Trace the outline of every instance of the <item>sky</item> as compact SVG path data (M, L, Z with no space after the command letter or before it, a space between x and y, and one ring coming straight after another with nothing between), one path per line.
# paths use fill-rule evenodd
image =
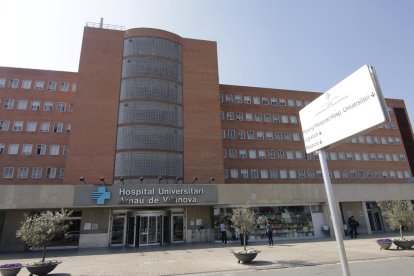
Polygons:
M218 48L219 80L221 84L261 87L320 92L325 92L362 66L367 64L375 67L384 97L404 100L412 123L414 125L414 93L411 82L414 78L414 1L408 0L311 0L129 0L51 0L0 0L1 13L0 18L0 66L67 71L77 71L85 22L99 22L102 16L104 24L121 25L126 29L144 27L163 29L187 38L216 41Z

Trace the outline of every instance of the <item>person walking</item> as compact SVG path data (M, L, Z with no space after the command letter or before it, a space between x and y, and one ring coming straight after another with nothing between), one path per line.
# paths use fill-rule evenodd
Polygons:
M350 216L348 220L348 224L350 228L350 234L351 238L357 238L358 232L357 233L357 228L359 225L358 221L354 219L354 216Z
M222 242L223 244L227 244L226 226L225 225L223 220L220 225L220 229L222 237Z
M268 238L269 246L273 246L273 237L272 239L273 231L272 226L269 220L268 219L266 227L266 231Z

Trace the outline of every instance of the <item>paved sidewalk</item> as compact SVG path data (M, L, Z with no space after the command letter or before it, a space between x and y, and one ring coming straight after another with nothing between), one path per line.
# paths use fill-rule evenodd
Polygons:
M187 244L170 246L135 248L76 249L70 250L49 250L46 258L62 260L62 262L50 275L60 276L79 275L94 275L98 276L121 275L174 275L205 274L227 275L239 271L251 271L279 269L326 264L334 264L340 262L336 241L332 239L314 239L316 240L286 241L276 241L275 246L271 247L261 243L252 243L247 247L262 250L255 260L248 264L238 264L236 259L231 252L232 249L241 249L240 244L235 242L224 245L217 243ZM368 236L355 239L348 239L344 240L348 261L382 259L404 257L414 257L414 250L399 250L393 245L390 250L380 250L376 242L377 236ZM27 253L0 254L0 264L15 262L26 263L40 258L42 252L29 252ZM29 275L27 269L23 268L18 276Z

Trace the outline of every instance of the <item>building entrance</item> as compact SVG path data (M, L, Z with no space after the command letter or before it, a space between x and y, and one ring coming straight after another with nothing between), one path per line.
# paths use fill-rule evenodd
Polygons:
M374 233L379 233L384 232L384 226L380 210L379 208L375 202L369 202L371 203L366 203L367 208L367 212L371 230Z

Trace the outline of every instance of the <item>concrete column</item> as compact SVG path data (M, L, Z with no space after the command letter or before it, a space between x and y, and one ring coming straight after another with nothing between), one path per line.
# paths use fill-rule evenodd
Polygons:
M367 234L371 235L372 234L372 230L370 224L368 216L368 214L366 206L366 202L364 200L362 203L361 201L363 213L364 215L365 221L367 232Z

